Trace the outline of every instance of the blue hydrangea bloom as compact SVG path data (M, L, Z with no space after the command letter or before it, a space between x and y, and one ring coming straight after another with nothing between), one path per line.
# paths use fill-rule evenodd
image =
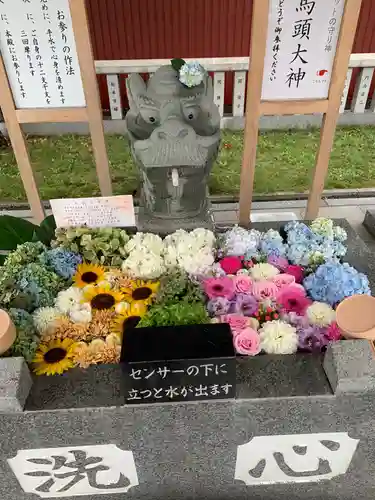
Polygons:
M271 229L262 235L260 243L260 250L262 254L264 254L268 257L272 256L279 257L285 257L286 253L286 247L283 242L283 240L279 232L275 230Z
M303 285L312 299L316 301L326 302L332 306L340 302L345 298L357 294L364 294L371 295L368 278L365 274L359 272L347 263L341 264L338 262L330 262L320 265L315 272L310 275L304 280Z
M74 252L59 248L55 248L47 251L43 255L43 261L46 265L50 267L60 276L66 279L71 279L74 275L76 273L77 267L82 261L82 256Z

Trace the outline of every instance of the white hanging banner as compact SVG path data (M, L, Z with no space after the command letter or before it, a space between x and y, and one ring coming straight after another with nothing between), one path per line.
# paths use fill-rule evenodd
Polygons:
M31 108L85 107L85 100L71 18L68 0L0 0L0 48L17 109Z
M328 97L334 59L345 4L345 0L270 0L267 43L262 92L262 100L317 99L324 99Z

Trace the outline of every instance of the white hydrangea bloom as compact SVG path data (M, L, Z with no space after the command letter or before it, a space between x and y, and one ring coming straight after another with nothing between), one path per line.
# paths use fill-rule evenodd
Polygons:
M55 306L61 313L65 314L69 314L71 310L75 308L82 302L83 298L83 293L79 288L75 287L71 287L66 290L59 292L55 300Z
M126 260L122 263L122 270L128 275L135 278L150 280L159 278L165 271L164 258L153 253L149 253L133 251Z
M69 315L72 322L77 323L89 323L92 319L92 314L91 307L89 303L84 303L71 310Z
M125 247L126 251L130 253L134 251L139 251L140 248L145 248L148 252L153 253L157 255L160 255L163 249L163 241L159 236L152 233L140 233L135 234L133 238L129 240Z

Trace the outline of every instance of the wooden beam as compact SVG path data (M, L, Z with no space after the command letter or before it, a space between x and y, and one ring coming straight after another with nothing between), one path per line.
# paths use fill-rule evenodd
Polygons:
M252 26L250 48L250 59L251 63L248 75L247 89L249 90L246 107L244 141L244 150L242 163L240 189L239 221L241 225L247 226L250 221L250 214L252 201L259 127L259 120L261 113L261 100L264 66L266 51L269 5L269 0L253 0Z
M320 202L328 169L329 161L334 139L341 102L342 95L344 90L350 56L356 31L357 23L360 11L362 0L347 0L344 11L333 68L328 100L328 109L324 116L321 130L320 145L316 158L316 162L310 194L305 215L305 219L313 219L318 216Z
M96 164L97 175L102 196L108 196L112 195L112 189L110 171L105 141L101 105L97 84L93 55L89 31L87 14L84 0L69 0L73 28L81 73L87 108L87 115L92 141L92 146Z
M320 99L316 100L307 100L273 101L262 101L260 111L261 115L287 115L304 114L325 113L328 108L328 100L324 99Z
M22 109L16 110L16 115L19 123L31 123L76 122L87 122L88 120L86 108L35 108L31 109Z
M31 163L24 135L17 118L16 110L12 92L9 83L5 67L0 54L0 105L8 133L13 149L23 184L31 209L35 222L40 223L45 217L45 212L40 198Z

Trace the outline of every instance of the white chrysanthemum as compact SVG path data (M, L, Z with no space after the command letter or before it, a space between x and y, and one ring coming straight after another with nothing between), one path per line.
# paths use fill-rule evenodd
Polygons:
M52 327L55 323L62 315L60 311L54 307L43 307L34 311L33 316L33 321L36 328L39 333L42 334Z
M66 290L59 292L55 300L55 306L61 313L65 314L69 314L71 310L77 307L81 302L83 298L82 292L79 288L75 287L71 287Z
M147 249L147 252L155 254L159 256L163 249L163 240L157 235L150 233L140 233L135 234L133 238L126 244L125 248L128 253L132 253L134 251L140 251L141 248Z
M159 278L165 271L164 261L162 257L153 253L136 252L132 252L122 265L122 269L129 277L144 279L150 279L150 280Z
M297 351L298 343L298 336L296 332L296 329L287 323L279 320L276 320L264 323L262 327L259 331L262 350L269 354L292 354Z
M325 303L321 302L315 302L307 308L306 313L308 319L310 324L317 325L322 327L330 325L335 319L336 315L335 311L333 310L331 306Z
M199 85L203 80L205 76L205 69L196 61L191 62L187 62L180 68L179 73L179 79L182 84L190 88Z
M274 266L270 264L266 263L261 263L254 265L250 270L250 274L253 279L257 281L260 281L270 279L274 277L278 274L279 274L279 270Z
M163 253L165 268L169 269L177 267L177 253L176 248L172 245L166 245L164 248L164 253Z
M72 322L77 323L89 323L92 319L92 314L91 307L89 303L84 303L71 310L69 315Z

